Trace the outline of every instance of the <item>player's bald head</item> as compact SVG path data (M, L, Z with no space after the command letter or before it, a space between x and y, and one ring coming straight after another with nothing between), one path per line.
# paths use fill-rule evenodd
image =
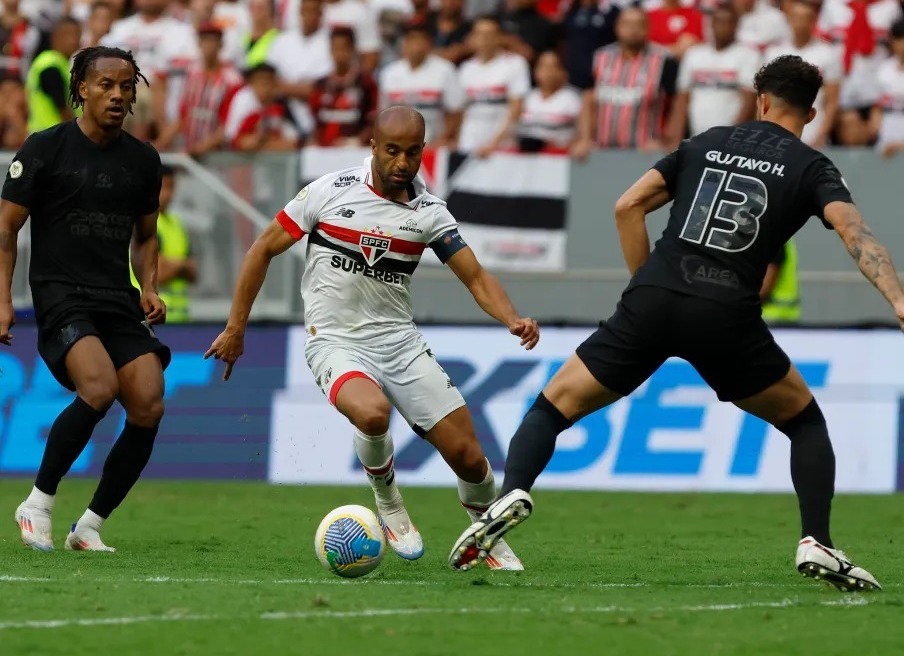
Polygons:
M425 122L423 116L415 109L405 106L392 106L383 110L378 114L374 129L374 139L378 144L388 140L400 143L409 143L414 142L423 143L425 136Z

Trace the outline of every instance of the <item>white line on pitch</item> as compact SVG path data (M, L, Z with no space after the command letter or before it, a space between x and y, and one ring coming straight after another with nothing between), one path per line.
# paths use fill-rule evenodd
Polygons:
M620 606L547 608L424 608L372 609L341 611L323 611L273 612L244 616L235 616L204 614L177 614L100 618L80 618L0 622L0 630L23 629L50 629L77 626L85 627L150 623L229 621L257 620L270 621L321 619L345 619L432 614L533 614L599 614L618 613L641 614L651 613L716 612L762 608L787 608L808 606L795 600L786 599L781 601L643 608L624 607ZM816 606L866 606L869 602L863 596L848 599L820 602Z

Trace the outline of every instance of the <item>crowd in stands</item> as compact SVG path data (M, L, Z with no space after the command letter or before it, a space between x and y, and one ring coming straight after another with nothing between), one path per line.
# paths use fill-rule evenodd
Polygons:
M783 54L797 54L819 66L826 82L817 101L818 117L808 125L803 138L812 145L874 146L890 157L904 148L904 0L543 0L0 0L0 149L16 149L30 133L70 118L68 61L79 48L103 44L132 50L151 87L141 87L126 128L162 151L185 151L199 157L218 149L252 152L368 144L375 112L391 103L416 106L427 118L427 143L485 156L498 149L568 153L582 159L594 148L666 150L709 127L752 119L755 113L754 74L763 63Z

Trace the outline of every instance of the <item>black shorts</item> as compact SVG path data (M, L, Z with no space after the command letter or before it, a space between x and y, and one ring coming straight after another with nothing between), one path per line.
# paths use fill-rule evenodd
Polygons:
M627 396L652 375L667 358L674 356L687 360L723 401L737 401L761 392L784 377L790 369L790 359L776 343L757 307L741 307L697 297L658 287L641 286L630 289L624 294L611 318L601 323L598 329L577 348L577 355L599 382L612 391Z
M172 353L156 336L153 330L146 322L139 304L138 291L107 290L77 287L59 283L40 283L32 286L32 291L38 328L38 350L45 363L58 382L69 390L75 391L75 387L67 372L65 362L68 351L80 338L97 335L107 352L116 370L148 352L157 354L164 369L168 366Z

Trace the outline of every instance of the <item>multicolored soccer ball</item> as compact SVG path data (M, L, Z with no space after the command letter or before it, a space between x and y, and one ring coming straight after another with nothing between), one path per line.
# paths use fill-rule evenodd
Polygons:
M315 539L315 553L325 569L342 577L353 578L364 576L377 568L384 557L386 546L384 535L377 517L370 509L360 505L346 505L334 509L323 518L316 532Z

